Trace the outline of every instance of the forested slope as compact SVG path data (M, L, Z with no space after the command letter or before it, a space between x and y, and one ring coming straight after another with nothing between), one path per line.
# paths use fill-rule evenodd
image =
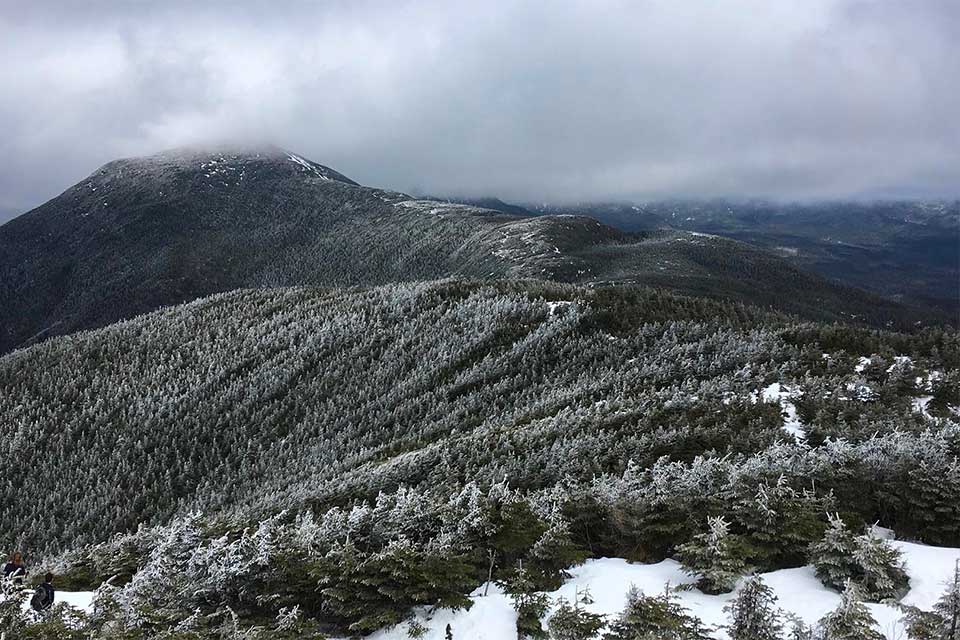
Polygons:
M61 338L0 359L2 500L10 506L2 535L9 542L20 535L38 548L87 542L194 508L263 510L371 496L402 484L449 487L468 480L507 478L525 488L549 487L562 478L622 472L629 459L646 467L664 454L683 461L704 453L753 452L791 438L781 428L780 405L755 402L757 392L773 382L795 385L804 394L795 400L813 443L838 434L853 440L895 431L918 432L931 427L930 418L915 410L910 396L933 396L926 408L944 417L956 391L957 334L932 331L915 337L794 323L744 307L675 296L643 288L583 289L534 283L485 285L451 282L348 291L305 289L236 292L198 301L94 332ZM886 354L862 373L854 371L858 357ZM41 480L45 489L38 496L25 497Z
M487 578L512 581L520 560L535 588L557 588L566 568L587 556L656 561L674 555L709 528L707 517L725 517L743 563L766 571L802 565L828 525L826 513L840 512L852 528L877 521L908 538L960 547L960 427L957 423L959 342L957 333L934 328L911 335L803 322L736 304L684 297L645 287L586 288L534 281L493 283L446 281L349 290L305 288L237 291L166 309L100 330L57 338L0 359L0 501L5 505L0 544L24 549L31 561L55 568L62 584L90 588L115 575L114 585L102 594L95 626L104 637L160 637L172 628L219 628L229 610L246 624L272 619L293 607L328 631L366 633L403 619L414 605L467 606L464 595Z

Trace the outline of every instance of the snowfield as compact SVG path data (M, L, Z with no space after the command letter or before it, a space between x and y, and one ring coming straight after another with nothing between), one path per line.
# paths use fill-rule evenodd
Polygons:
M558 590L549 594L554 603L561 596L572 602L578 592L589 589L594 601L587 609L615 618L624 605L627 591L632 584L648 594L662 593L665 588L691 584L695 580L683 571L679 563L670 559L654 564L633 564L619 558L604 558L589 561L570 570L572 577ZM423 640L444 640L446 624L450 624L454 640L514 640L516 616L509 597L492 584L486 597L481 586L472 596L474 606L468 611L437 610L431 614L425 609L417 612L417 618L428 630ZM901 602L929 610L942 594L956 562L960 559L960 549L933 547L894 540L894 545L901 550L910 580L910 590ZM778 598L777 605L785 611L795 614L808 623L814 623L840 603L840 594L823 586L816 577L812 565L760 574ZM726 640L727 634L719 627L728 621L723 609L733 598L734 594L711 596L692 588L676 592L680 602L707 625L714 628L713 636ZM867 604L877 623L877 628L891 640L906 637L897 607L885 604ZM408 638L406 624L376 632L370 637L374 640L404 640Z

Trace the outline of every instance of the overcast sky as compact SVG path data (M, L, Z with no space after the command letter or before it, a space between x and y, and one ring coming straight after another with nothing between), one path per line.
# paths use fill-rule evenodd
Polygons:
M880 1L824 0L704 0L409 2L56 2L0 0L0 219L36 206L116 157L145 154L177 146L218 141L275 143L332 167L365 184L434 194L495 195L514 201L562 201L726 196L794 198L956 196L960 189L960 3L955 0Z

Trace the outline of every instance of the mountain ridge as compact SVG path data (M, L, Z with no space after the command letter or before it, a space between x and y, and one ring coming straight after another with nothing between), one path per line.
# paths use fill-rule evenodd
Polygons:
M53 335L105 325L165 306L236 288L283 286L362 286L450 277L483 278L538 278L568 282L638 282L769 306L822 319L866 319L871 323L904 326L929 317L859 292L832 285L739 243L685 232L629 234L584 216L523 217L471 206L416 199L406 194L363 186L334 170L277 147L239 152L178 149L150 156L113 161L41 206L0 227L0 338L0 354Z

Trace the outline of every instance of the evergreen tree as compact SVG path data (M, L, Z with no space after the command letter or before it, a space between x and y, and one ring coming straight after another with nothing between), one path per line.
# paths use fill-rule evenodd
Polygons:
M120 605L129 621L139 627L162 629L187 617L197 605L198 588L196 567L193 563L203 540L200 514L194 513L175 521L168 529L165 536L153 550L145 566L140 569L118 595Z
M800 617L792 613L787 613L786 616L789 623L789 630L786 636L787 640L815 640L816 633L816 629L802 620Z
M749 543L750 561L765 570L771 570L805 564L808 546L823 535L824 527L821 514L832 507L832 496L819 496L810 489L797 490L790 486L785 476L781 475L775 484L763 483L756 490L754 495L738 496L733 515L735 526L742 528Z
M840 605L821 619L819 625L819 630L823 640L884 640L884 636L875 629L876 621L862 601L857 586L853 583L848 581L842 596Z
M779 640L783 626L779 619L781 612L775 606L777 599L768 585L758 576L750 576L739 590L736 597L724 610L730 615L730 622L726 627L731 640Z
M534 640L541 640L548 635L542 626L541 619L548 609L550 600L548 596L535 590L536 588L527 571L521 564L509 579L502 582L505 590L512 598L517 617L516 625L519 638L530 638Z
M868 532L856 538L856 548L854 552L855 570L855 578L862 592L867 598L874 599L896 598L904 593L908 587L909 579L902 565L901 552L886 541L875 536Z
M960 560L955 565L951 579L947 582L945 592L934 606L932 611L924 611L914 607L904 607L908 634L911 640L960 640Z
M605 624L605 620L603 615L592 613L583 609L581 605L593 603L588 590L577 593L575 600L572 604L564 598L559 598L557 609L548 621L548 629L551 640L590 640L596 637Z
M0 634L5 634L11 637L19 637L28 622L24 613L24 609L29 599L29 591L21 585L16 584L4 577L0 577L0 615Z
M713 594L725 593L733 590L738 580L746 571L746 565L743 559L743 551L739 540L729 532L729 524L721 517L708 517L708 531L697 535L690 542L678 547L678 555L687 572L699 577L697 585L704 593Z
M585 550L575 543L571 538L568 526L562 521L558 521L550 526L533 546L528 555L528 564L537 575L537 586L543 589L557 589L562 583L563 578L567 576L566 569L579 564L585 560L587 556Z
M838 514L828 514L828 526L821 540L810 546L810 559L816 570L816 575L824 585L839 590L843 590L847 582L856 576L854 556L857 546L855 537L849 530Z
M346 624L352 632L370 632L402 622L412 607L419 605L441 606L455 609L471 607L472 601L465 595L475 583L470 566L457 557L420 551L408 541L401 540L390 544L378 553L363 554L349 541L329 553L325 564L326 576L320 581L327 612L337 620Z
M825 585L839 590L845 586L846 581L851 580L858 584L861 596L871 599L895 598L907 588L908 578L902 564L900 552L888 542L868 532L854 537L838 515L829 516L829 525L820 541L811 546L811 561L816 568L817 576Z
M911 640L943 640L948 637L941 634L942 619L936 611L925 611L917 607L901 605L901 609L904 614L902 619L907 633L907 637Z
M626 605L616 620L609 624L609 632L604 634L604 640L707 640L709 635L699 618L689 614L672 595L669 590L658 596L647 596L632 585L628 592Z
M953 577L948 583L945 592L935 605L933 610L942 618L941 637L945 640L960 640L960 560L955 565Z

